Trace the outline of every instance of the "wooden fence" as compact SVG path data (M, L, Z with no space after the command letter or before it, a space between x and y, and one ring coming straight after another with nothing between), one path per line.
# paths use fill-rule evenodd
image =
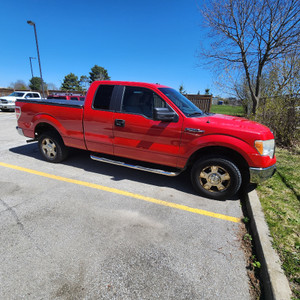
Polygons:
M203 111L208 113L209 112L210 112L212 101L212 95L207 95L189 94L185 94L187 95L183 95L187 98Z

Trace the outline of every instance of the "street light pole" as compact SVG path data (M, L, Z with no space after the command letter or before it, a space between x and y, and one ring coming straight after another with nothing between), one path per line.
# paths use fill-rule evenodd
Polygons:
M40 58L38 43L36 28L35 23L29 20L30 21L27 21L28 24L33 26L34 27L34 31L35 35L36 43L38 58L40 74L42 90L43 98L45 98L44 88L42 74Z
M31 73L33 79L33 74L32 61L30 60L35 59L37 58L34 57L29 57L30 62L31 72Z

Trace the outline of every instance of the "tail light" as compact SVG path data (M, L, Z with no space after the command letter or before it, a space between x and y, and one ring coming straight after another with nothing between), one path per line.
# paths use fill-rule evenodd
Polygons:
M15 113L17 120L20 118L21 114L21 108L17 106L15 108Z

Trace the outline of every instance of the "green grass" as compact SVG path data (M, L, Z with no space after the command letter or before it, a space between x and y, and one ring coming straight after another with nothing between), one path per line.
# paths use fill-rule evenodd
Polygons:
M272 178L257 187L257 189L273 241L273 247L277 250L282 262L282 266L289 281L292 290L296 299L300 299L300 170L300 150L293 153L284 149L277 149L277 172Z
M209 112L215 113L228 115L237 116L243 116L244 114L243 108L242 106L238 106L222 105L212 105L211 107L211 111Z

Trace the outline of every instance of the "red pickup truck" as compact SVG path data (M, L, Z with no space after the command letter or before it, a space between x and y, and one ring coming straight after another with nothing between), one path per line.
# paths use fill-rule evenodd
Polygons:
M206 114L174 89L158 84L112 81L96 81L90 87L86 96L85 102L56 100L17 100L16 105L16 113L19 133L38 142L41 154L48 162L60 162L67 157L68 148L78 148L90 151L92 159L103 162L110 163L169 176L175 176L185 170L190 171L191 181L198 194L215 199L226 199L236 194L242 185L251 182L257 183L272 176L276 168L275 147L274 136L268 128L258 123L241 118L216 114Z

